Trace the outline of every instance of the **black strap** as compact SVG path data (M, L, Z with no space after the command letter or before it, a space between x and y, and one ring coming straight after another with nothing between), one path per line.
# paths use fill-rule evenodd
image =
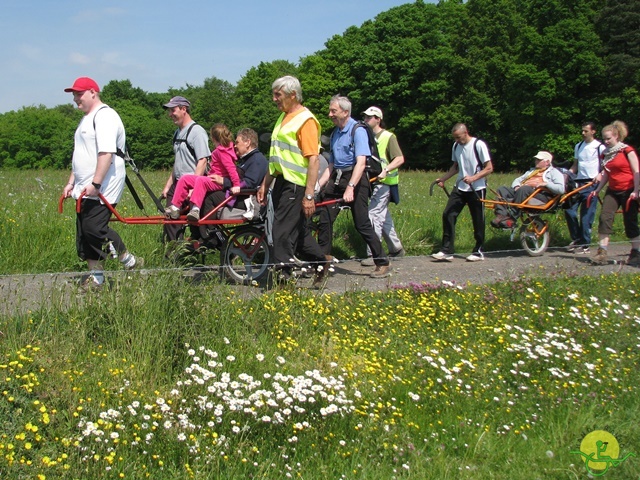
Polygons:
M125 175L125 182L131 193L139 209L144 210L144 207L141 200L136 191L128 176Z
M477 144L479 140L479 139L476 138L474 141L474 152L478 166L478 171L482 171L484 167L483 163L481 162Z
M193 158L196 165L199 159L197 158L195 150L187 141L191 130L198 123L194 122L189 127L184 138L179 139L177 138L180 131L178 128L174 133L173 140L173 144L185 143L186 147Z
M160 213L164 213L164 207L160 200L149 186L140 173L138 168L135 164L133 160L130 156L128 152L119 152L119 154L134 172L145 189L153 201L159 212ZM137 204L140 209L144 209L136 192L127 176L126 178L126 182Z
M476 158L477 164L478 172L483 170L484 166L480 158L479 152L478 148L477 143L479 140L478 138L474 138L473 148L474 152L475 160ZM459 146L464 149L464 146L457 142L455 142L453 148L455 154L455 149Z

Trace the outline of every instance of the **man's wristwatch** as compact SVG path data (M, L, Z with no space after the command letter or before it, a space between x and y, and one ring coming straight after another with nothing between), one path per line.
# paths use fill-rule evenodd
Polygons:
M349 182L348 185L350 187L355 188L355 184L351 182Z
M313 200L314 198L314 196L310 194L306 194L305 197L306 200Z
M100 190L102 185L94 182L90 183L93 185L95 189Z

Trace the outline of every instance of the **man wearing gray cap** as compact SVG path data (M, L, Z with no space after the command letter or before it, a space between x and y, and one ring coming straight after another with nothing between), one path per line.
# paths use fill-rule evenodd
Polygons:
M388 208L390 202L399 203L398 183L399 179L398 169L404 162L404 156L398 144L396 135L383 128L383 111L374 105L363 112L365 122L371 127L376 139L379 154L383 160L384 168L377 178L369 204L369 217L375 232L381 241L383 237L389 250L389 258L404 257L405 251L395 229L394 223ZM375 263L369 247L367 247L367 258L361 261L362 266L373 266Z
M174 166L160 197L167 199L167 205L171 204L176 185L181 176L187 174L204 175L211 152L207 132L190 117L190 102L182 96L174 96L169 102L163 105L172 121L178 127L173 137L173 148L175 155ZM180 225L164 225L163 240L170 241L181 239L184 234L184 228Z

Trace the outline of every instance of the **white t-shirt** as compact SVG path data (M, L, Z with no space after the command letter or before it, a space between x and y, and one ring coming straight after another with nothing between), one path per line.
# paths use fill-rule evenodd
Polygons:
M474 190L486 189L486 178L482 178L471 185L462 182L463 177L474 175L485 167L483 166L491 160L487 145L484 141L472 137L467 143L463 145L455 143L452 149L452 161L458 163L459 172L456 180L458 189L467 192ZM481 168L479 164L474 149L474 144L476 146L480 162L482 166Z
M600 159L599 158L600 153L604 150L603 144L598 140L595 139L588 143L584 142L577 143L574 150L574 157L577 161L577 180L590 180L596 177L599 172Z
M77 199L85 187L92 183L97 166L98 152L113 153L110 167L102 182L101 193L109 203L114 204L119 201L123 191L125 182L125 161L114 153L119 149L124 151L126 142L124 126L116 111L102 104L84 116L80 122L74 136L74 148L72 166L75 182L72 194L73 198ZM94 116L95 118L95 131L94 128Z

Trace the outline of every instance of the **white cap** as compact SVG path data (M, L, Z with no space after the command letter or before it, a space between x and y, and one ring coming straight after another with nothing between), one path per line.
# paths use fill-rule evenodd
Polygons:
M379 119L383 119L383 114L381 109L375 106L371 106L366 110L362 113L365 115L378 117Z
M547 160L551 162L553 160L553 156L550 152L546 151L540 151L533 157L540 160Z

